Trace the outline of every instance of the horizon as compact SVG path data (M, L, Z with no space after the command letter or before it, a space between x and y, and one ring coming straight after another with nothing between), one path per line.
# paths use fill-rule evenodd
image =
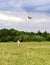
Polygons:
M23 32L32 33L36 33L41 32L42 33L46 32L50 34L50 33L46 31L46 30L42 32L43 31L38 30L37 32L32 31L34 32L30 31L27 31L19 30L12 28L7 29L9 28L4 28L0 29L1 30L15 30L19 32Z

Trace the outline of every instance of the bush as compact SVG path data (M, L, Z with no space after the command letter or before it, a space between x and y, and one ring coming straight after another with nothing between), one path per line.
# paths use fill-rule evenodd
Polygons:
M47 36L47 41L50 41L50 35Z
M24 35L23 37L23 41L30 41L30 36L28 35Z
M10 38L10 36L5 36L7 37L3 36L2 36L0 40L2 42L6 42L11 41Z
M36 34L33 38L33 41L45 41L45 38L41 36L37 35Z

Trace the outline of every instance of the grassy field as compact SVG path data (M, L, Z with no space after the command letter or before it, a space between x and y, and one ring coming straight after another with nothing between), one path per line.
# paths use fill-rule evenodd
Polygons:
M21 47L18 47L16 41L15 43L13 42L1 43L0 41L0 65L50 65L50 42L22 42L20 46Z

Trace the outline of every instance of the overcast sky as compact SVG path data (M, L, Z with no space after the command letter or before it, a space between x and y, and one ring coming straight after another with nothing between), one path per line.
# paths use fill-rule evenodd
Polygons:
M46 30L48 32L50 32L50 0L0 0L0 29L5 28L11 29L12 28L23 31L36 32L39 30L43 32ZM28 16L31 16L32 18L33 19L28 19Z

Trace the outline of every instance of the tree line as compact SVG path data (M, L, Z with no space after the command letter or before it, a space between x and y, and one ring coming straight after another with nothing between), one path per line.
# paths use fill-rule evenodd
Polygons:
M50 41L50 34L48 33L46 32L48 31L42 32L38 31L37 33L32 32L28 32L20 31L13 29L0 29L0 42L7 42L11 41L15 42L19 39L21 42L24 41Z

